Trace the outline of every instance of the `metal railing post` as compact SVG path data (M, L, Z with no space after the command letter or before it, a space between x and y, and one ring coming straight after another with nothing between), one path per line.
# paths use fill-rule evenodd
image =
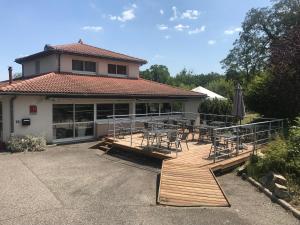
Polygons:
M271 130L272 126L271 122L272 124L271 120L269 123L269 127L268 134L269 142L271 139Z
M239 129L239 127L237 127L237 131L236 146L236 156L238 156L239 149L240 145L240 137L239 132L240 134Z
M256 125L254 125L254 136L253 149L253 154L255 154L256 148Z
M114 130L113 129L114 142L115 140L115 136L116 132L115 128L116 130L115 125L115 116L113 116L113 120L114 126L113 124Z
M216 141L216 131L214 128L213 132L213 136L214 144L213 142L214 148L214 164L216 161L216 154L217 150Z
M132 137L133 131L132 133L133 125L132 127L133 123L133 116L130 116L131 125L130 126L130 131L131 135L130 146L132 146Z

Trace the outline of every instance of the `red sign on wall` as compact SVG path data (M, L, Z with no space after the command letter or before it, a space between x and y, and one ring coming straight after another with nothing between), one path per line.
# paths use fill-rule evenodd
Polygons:
M37 112L37 106L35 105L31 105L30 104L29 109L30 114L36 114Z

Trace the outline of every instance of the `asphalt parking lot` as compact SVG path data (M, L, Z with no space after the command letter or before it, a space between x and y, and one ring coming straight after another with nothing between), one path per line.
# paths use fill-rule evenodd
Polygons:
M157 185L158 175L160 171L161 161L142 157L118 151L114 151L108 155L99 150L90 148L94 143L83 143L53 147L44 152L11 154L5 153L0 153L0 170L2 174L0 178L0 224L48 224L140 224L232 224L289 224L293 225L300 224L298 220L279 206L273 203L263 194L259 192L247 182L242 180L233 173L222 175L218 179L232 206L228 208L191 208L169 207L156 205Z

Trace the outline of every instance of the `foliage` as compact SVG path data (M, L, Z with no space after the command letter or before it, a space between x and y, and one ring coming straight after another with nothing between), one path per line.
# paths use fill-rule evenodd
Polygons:
M206 99L201 102L200 107L200 111L201 113L212 114L227 115L231 113L232 107L232 102L229 100L220 100L216 98L212 99Z
M176 75L174 77L169 75L168 69L166 66L162 65L152 65L150 68L143 71L141 71L141 76L142 78L168 84L174 86L189 90L199 86L206 86L209 82L220 78L224 76L217 73L199 74L195 74L191 71L184 69Z
M170 78L170 74L167 67L163 65L155 65L157 64L153 65L148 69L144 70L146 71L141 71L141 76L145 79L151 80L162 83L166 83L169 78Z
M8 146L7 144L8 149L14 152L41 151L45 150L46 146L46 141L44 137L37 137L29 135L27 135L23 137L12 136L8 141Z
M223 96L226 98L233 100L234 94L234 89L235 91L234 84L231 80L227 80L223 78L219 78L221 79L214 80L208 83L206 87L207 89Z
M289 134L287 140L281 137L277 137L274 141L270 142L262 151L264 153L263 157L254 156L255 160L251 159L247 167L248 174L258 179L259 178L271 171L282 174L287 177L291 182L295 184L300 185L300 117L298 117L295 122L296 125L289 130Z
M225 59L221 61L226 71L236 71L244 75L247 82L257 73L263 70L267 67L268 61L270 54L270 47L272 43L283 35L290 29L298 25L300 20L300 0L274 0L272 7L256 8L251 9L247 14L242 26L242 30L240 33L239 38L234 43L234 45Z
M263 73L258 74L248 85L245 99L248 107L252 110L269 117L288 118L293 119L299 115L300 109L300 84L299 80L300 72L300 54L299 56L300 48L300 27L294 27L284 36L272 44L271 49L270 70Z

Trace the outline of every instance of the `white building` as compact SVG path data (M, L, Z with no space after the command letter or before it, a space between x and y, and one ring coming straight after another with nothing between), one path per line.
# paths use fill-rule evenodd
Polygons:
M52 46L47 44L43 51L14 60L22 66L22 78L12 80L10 71L10 80L0 82L1 119L1 141L6 142L11 134L18 135L25 135L29 134L46 137L48 143L72 141L96 137L107 133L107 116L114 115L156 113L162 113L182 110L196 113L201 98L205 95L172 87L167 85L145 80L139 77L139 67L147 62L141 59L91 46L80 41L79 43Z

